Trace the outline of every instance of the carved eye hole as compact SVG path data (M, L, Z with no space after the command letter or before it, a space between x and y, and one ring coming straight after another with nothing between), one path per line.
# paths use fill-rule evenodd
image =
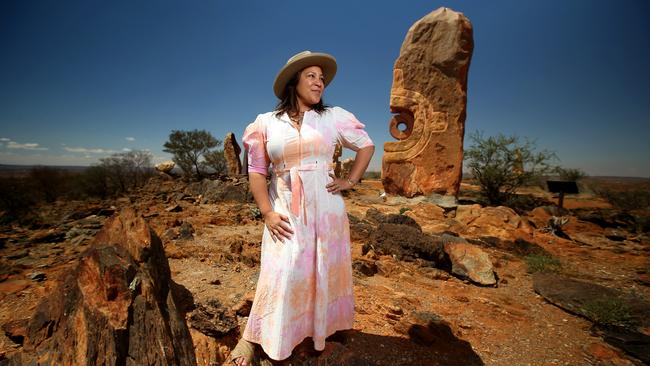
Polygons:
M414 122L414 117L410 111L403 111L393 116L390 122L390 133L395 139L402 140L406 139L412 134Z

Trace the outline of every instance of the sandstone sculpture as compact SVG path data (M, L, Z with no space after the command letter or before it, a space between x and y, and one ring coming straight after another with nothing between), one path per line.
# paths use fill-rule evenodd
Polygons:
M241 174L242 170L242 167L239 155L241 154L241 149L237 142L235 137L233 133L229 132L226 136L224 140L224 156L226 161L227 171L228 176L235 176Z
M386 192L410 197L434 193L457 197L462 176L464 126L466 114L467 78L473 47L472 25L464 15L447 8L439 8L416 22L408 31L395 64L390 101L390 111L396 114L390 122L390 133L397 141L385 142L382 169L382 181Z
M346 177L342 175L342 170L341 172L342 166L340 160L340 159L342 155L342 145L338 142L335 146L335 148L333 156L333 160L335 175L337 177Z
M95 238L95 242L84 255L76 269L72 270L62 284L38 305L35 313L25 326L23 351L4 361L8 365L197 365L193 344L182 310L177 307L180 287L171 280L170 268L160 240L141 217L137 216L133 210L128 209L109 219Z

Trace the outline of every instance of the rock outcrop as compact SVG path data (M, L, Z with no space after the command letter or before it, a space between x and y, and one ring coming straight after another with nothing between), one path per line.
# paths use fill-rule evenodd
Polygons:
M155 169L160 172L169 174L171 171L175 166L175 162L170 160L171 161L165 161L155 165Z
M34 314L26 325L23 334L23 351L4 361L9 365L197 365L192 342L182 311L177 305L174 288L179 287L171 281L169 265L160 240L144 221L130 208L109 219L75 269L70 272L62 284L39 304Z
M467 78L473 47L472 25L464 15L447 8L439 8L418 21L409 30L402 45L399 56L395 63L390 101L390 111L398 114L390 121L390 132L398 141L385 143L382 172L382 180L386 192L412 197L417 195L435 193L451 196L458 196L462 172L464 127L466 114Z
M478 284L488 286L496 284L496 279L494 273L494 269L487 253L476 246L468 243L465 239L444 234L441 237L444 243L444 250L449 256L451 263L451 272L459 277L468 279Z
M232 176L238 175L242 173L242 165L240 159L241 148L237 142L235 137L233 133L229 132L226 136L224 140L224 157L226 162L227 170L227 175Z

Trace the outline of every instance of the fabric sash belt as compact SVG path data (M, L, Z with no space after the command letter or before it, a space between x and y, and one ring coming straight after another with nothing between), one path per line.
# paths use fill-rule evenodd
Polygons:
M291 194L292 192L290 207L292 214L297 217L302 210L303 216L303 223L306 223L307 216L306 211L303 184L299 172L304 171L313 171L321 169L328 170L333 169L334 164L330 163L322 163L317 162L313 163L302 164L288 168L287 167L281 168L275 168L274 172L278 175L289 172L291 183Z

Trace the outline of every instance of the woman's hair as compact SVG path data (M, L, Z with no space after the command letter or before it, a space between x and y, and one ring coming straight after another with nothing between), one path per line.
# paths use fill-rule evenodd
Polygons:
M292 77L286 85L283 91L282 96L275 109L275 116L280 117L285 113L290 114L299 110L298 101L298 97L296 89L302 70L292 76ZM322 114L329 106L324 104L321 96L321 99L318 103L311 106L313 111L317 112L318 114Z

